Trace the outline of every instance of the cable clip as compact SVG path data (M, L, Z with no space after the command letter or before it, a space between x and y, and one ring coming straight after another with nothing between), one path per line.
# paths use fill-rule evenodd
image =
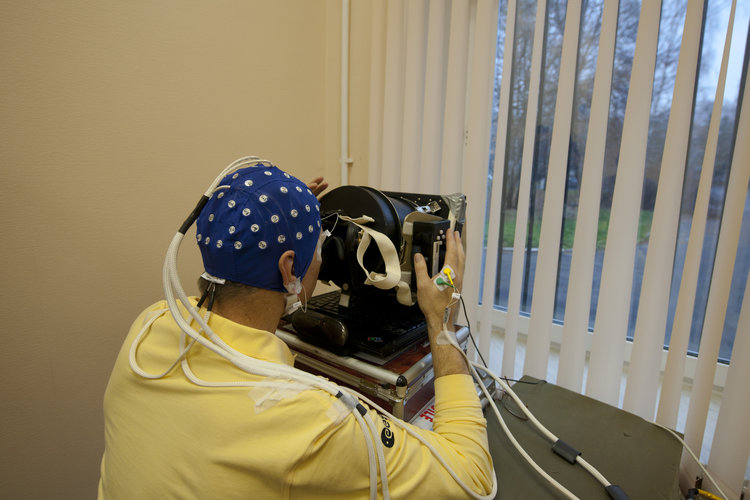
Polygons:
M212 275L207 272L204 272L200 277L211 283L222 285L225 284L226 280L225 279L216 277Z
M357 410L363 417L367 412L366 408L360 404L358 400L350 394L339 391L335 396L337 398L341 401L352 411Z

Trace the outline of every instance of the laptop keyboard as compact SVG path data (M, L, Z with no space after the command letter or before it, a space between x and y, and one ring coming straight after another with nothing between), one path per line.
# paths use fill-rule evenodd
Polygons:
M410 345L426 336L426 324L420 309L417 305L409 307L398 304L395 300L391 303L380 302L376 303L357 297L351 297L349 307L339 307L340 291L335 291L312 297L308 302L308 307L313 310L339 319L346 324L353 337L354 346L366 351L379 355L389 355L399 348L406 345Z

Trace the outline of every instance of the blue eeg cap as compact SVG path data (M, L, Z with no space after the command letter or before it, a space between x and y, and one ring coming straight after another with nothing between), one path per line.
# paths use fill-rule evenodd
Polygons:
M295 274L300 277L304 276L315 253L321 228L319 203L314 195L303 182L272 165L259 164L241 169L225 177L206 204L197 220L197 238L205 270L213 276L263 289L286 292L278 264L281 254L288 250L295 251Z

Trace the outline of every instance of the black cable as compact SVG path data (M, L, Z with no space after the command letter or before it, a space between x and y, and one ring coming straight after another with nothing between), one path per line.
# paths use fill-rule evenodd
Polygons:
M205 291L203 293L200 299L197 304L197 308L200 309L207 297L209 292L209 287L207 287Z
M484 359L471 332L471 328L465 304L462 296L460 296L460 299L468 329L469 333L469 337L485 368L488 368L488 365Z
M214 303L216 292L216 284L212 282L209 286L207 290L210 294L209 301L207 307L207 311L212 311L212 308Z
M546 380L529 381L514 379L510 379L506 377L501 377L506 383L510 382L527 384L532 385L536 385L542 383L546 383Z
M465 318L469 332L469 336L479 356L485 367L485 368L489 369L487 364L483 358L478 348L471 331L470 323L463 298L461 295L461 301L463 308ZM510 379L507 377L501 377L505 382L524 383L522 384L536 385L542 383L546 383L546 380L529 381L525 380L514 379Z
M507 391L503 391L500 401L502 405L508 412L510 414L520 420L526 421L530 419L518 408L518 407L514 400L509 395Z
M192 224L196 221L200 214L203 208L210 198L204 195L203 195L198 202L193 210L178 230L178 232L184 235Z

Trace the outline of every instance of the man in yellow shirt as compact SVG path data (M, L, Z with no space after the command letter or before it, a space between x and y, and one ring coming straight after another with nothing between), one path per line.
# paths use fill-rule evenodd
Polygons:
M102 460L99 499L170 498L189 499L274 498L345 499L388 495L392 498L482 498L493 494L494 477L482 409L462 355L451 345L438 340L452 292L439 291L428 276L424 260L419 254L413 260L418 283L418 303L426 317L435 371L435 418L432 432L378 414L341 391L337 394L318 388L328 383L296 375L292 353L274 333L291 295L303 302L313 293L320 265L321 224L316 196L327 186L319 177L308 186L266 162L253 160L230 172L211 193L197 218L197 237L206 271L201 278L202 298L190 297L188 305L197 308L205 326L182 305L173 308L185 321L176 320L165 300L151 306L136 319L117 359L105 395L105 452ZM455 284L460 290L464 259L459 233L448 232L446 263L456 271ZM380 472L375 490L375 470L381 462L387 473L386 489ZM201 339L191 340L184 324L194 327ZM365 420L375 425L363 432Z

